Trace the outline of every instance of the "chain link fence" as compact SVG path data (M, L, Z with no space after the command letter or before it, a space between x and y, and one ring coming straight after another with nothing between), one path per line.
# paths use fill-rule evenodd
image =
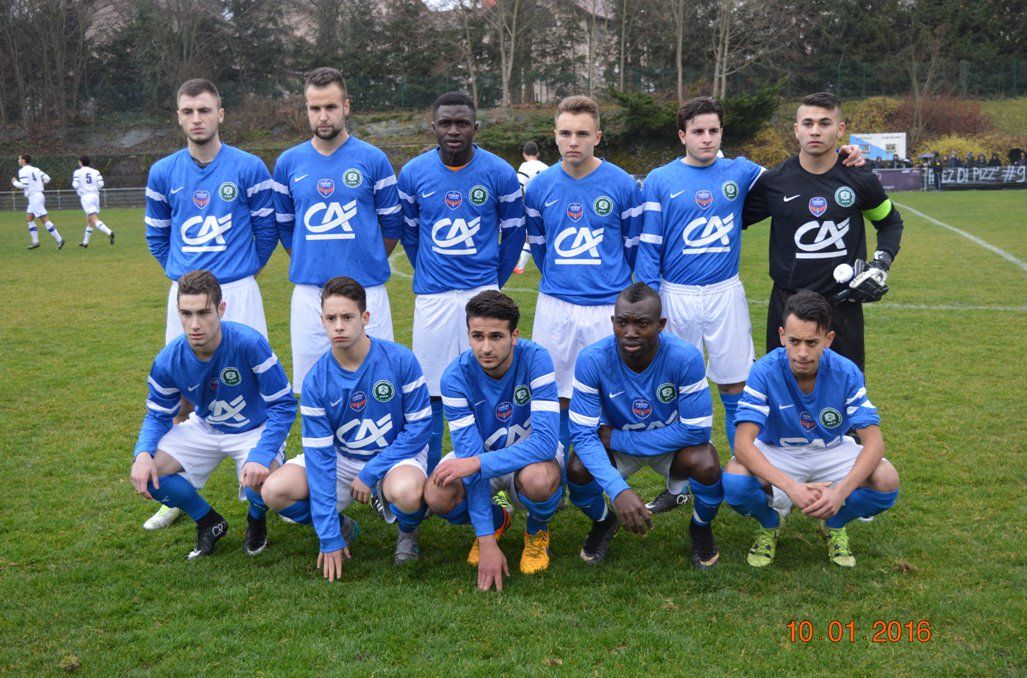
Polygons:
M129 188L100 189L100 208L138 208L145 207L145 187ZM45 192L47 210L74 210L81 209L81 203L77 192L73 190L49 190ZM26 200L22 191L5 191L0 193L0 210L11 211L24 211L26 207Z

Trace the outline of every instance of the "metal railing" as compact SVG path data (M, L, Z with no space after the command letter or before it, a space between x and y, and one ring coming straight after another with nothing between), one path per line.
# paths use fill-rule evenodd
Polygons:
M145 187L129 188L100 189L100 208L138 208L145 207ZM48 210L81 210L81 204L78 194L73 190L45 190L46 206ZM0 210L11 211L24 211L26 207L26 200L22 191L2 191L0 195Z

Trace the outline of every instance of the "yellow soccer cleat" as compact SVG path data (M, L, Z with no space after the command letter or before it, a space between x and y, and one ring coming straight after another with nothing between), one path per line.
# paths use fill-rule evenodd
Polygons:
M499 528L495 531L494 535L497 542L501 539L502 535L507 531L511 524L511 514L507 509L503 508L503 522ZM475 538L467 557L467 562L471 565L476 567L479 563L479 539Z
M533 574L548 569L550 562L550 536L549 529L538 531L535 535L524 534L524 548L522 552L520 563L520 571L525 574Z
M834 529L830 528L826 528L828 539L828 550L829 560L836 565L848 568L855 567L856 560L849 547L849 541L846 529L843 527Z

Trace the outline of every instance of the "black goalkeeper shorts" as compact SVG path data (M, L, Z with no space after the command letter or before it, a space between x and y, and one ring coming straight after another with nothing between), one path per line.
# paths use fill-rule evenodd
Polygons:
M831 349L856 363L860 370L865 372L864 322L862 304L848 301L836 304L829 295L825 295L832 308L832 329L836 334ZM787 298L795 292L778 287L775 283L771 292L768 309L766 331L766 347L768 353L774 349L782 346L778 330L782 325L782 314Z

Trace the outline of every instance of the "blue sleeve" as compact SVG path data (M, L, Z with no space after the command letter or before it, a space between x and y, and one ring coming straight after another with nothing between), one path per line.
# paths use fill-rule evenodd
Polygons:
M397 188L404 224L401 239L401 243L412 268L416 271L416 265L419 242L419 208L416 198L417 188L410 176L409 164L402 169L398 178Z
M261 268L265 266L270 259L279 241L279 236L273 196L275 192L275 183L263 162L254 156L252 160L248 185L245 189L250 211L251 225L254 236L256 254Z
M143 420L133 456L143 453L155 454L160 440L172 427L174 417L179 413L181 398L180 390L166 372L155 361L148 376L148 395L146 403L147 412Z
M293 237L295 225L295 207L290 188L290 170L280 157L275 167L274 178L275 183L273 196L278 238L284 248L290 251L293 247Z
M546 241L545 228L541 211L541 201L538 197L541 190L539 182L535 181L530 183L525 192L524 200L526 221L527 241L530 247L533 260L539 271L544 271L544 265L546 253Z
M515 171L509 165L505 165L505 171L498 182L497 211L501 241L499 249L498 282L500 287L504 286L515 268L525 241L525 211L521 189Z
M627 207L621 212L621 228L625 251L625 256L630 269L634 269L643 223L643 205L642 196L637 184L633 178L629 177L630 187L625 192L626 199L624 203Z
M848 377L845 406L848 427L858 429L873 425L880 426L880 420L878 411L868 397L863 375L854 365Z
M650 430L613 430L611 437L611 447L618 451L637 456L655 456L676 451L685 447L709 442L712 425L712 401L703 358L695 351L682 365L675 382L677 389L678 421L664 427Z
M251 369L258 380L258 390L267 408L267 418L264 424L264 429L257 444L250 452L246 462L255 462L268 467L284 444L295 419L297 410L296 402L289 381L281 364L265 339L258 336L259 341L255 342L251 349Z
M454 454L461 458L480 456L484 453L484 443L479 432L475 416L470 407L470 400L466 385L458 370L453 365L444 374L441 381L441 391L445 416L449 424ZM494 534L491 503L491 485L480 473L475 474L463 480L471 521L477 537Z
M750 188L745 200L743 212L743 228L746 228L765 219L770 216L770 211L767 196L767 177L765 172L759 175Z
M559 441L559 402L552 359L546 350L540 350L534 353L529 373L531 398L531 435L510 446L480 454L481 476L486 479L503 476L531 464L555 459Z
M342 535L338 511L337 482L337 470L338 456L335 448L333 427L326 414L324 403L314 380L308 378L304 383L301 398L302 443L309 491L312 521L320 542L320 552L325 553L341 550L347 545Z
M366 463L357 476L369 487L374 488L394 465L401 460L414 457L427 446L431 435L431 409L428 391L421 368L412 354L407 353L402 368L402 397L403 423L402 428L389 446Z
M664 235L664 228L660 190L656 178L651 175L646 179L643 188L643 209L642 224L635 269L635 280L644 283L656 291L660 290L662 254Z
M402 238L404 227L403 214L400 204L396 178L392 168L386 156L382 154L378 159L374 189L374 196L376 212L383 239L395 240Z
M753 366L747 379L734 419L736 425L742 422L754 423L762 430L765 426L769 417L770 409L768 403L768 387L765 371L765 363L761 360Z
M159 165L150 168L146 187L145 229L145 235L149 249L156 260L160 263L161 267L166 269L170 249L171 231L171 210L167 196L166 182Z
M606 450L598 436L601 412L600 389L601 383L598 365L585 354L578 357L575 367L574 387L570 404L569 417L570 433L575 452L584 465L610 498L614 500L619 493L629 488L628 484L612 464Z

